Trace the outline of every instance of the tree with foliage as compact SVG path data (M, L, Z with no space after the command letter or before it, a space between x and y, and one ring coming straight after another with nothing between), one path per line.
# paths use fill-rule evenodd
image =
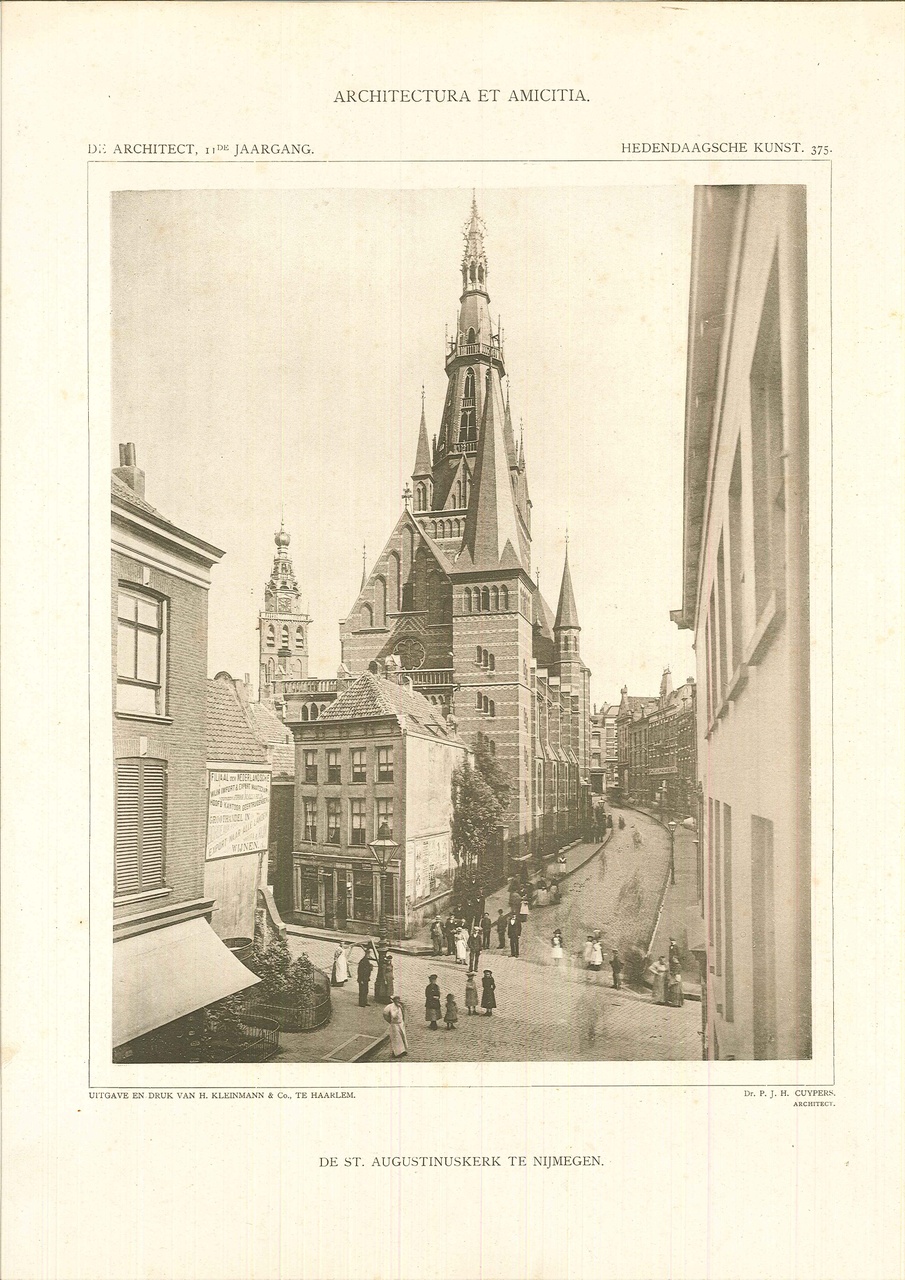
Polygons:
M491 754L487 738L480 732L473 741L473 754L454 770L452 777L452 798L453 802L452 835L453 854L459 870L459 878L481 884L483 856L508 806L511 787L509 779Z

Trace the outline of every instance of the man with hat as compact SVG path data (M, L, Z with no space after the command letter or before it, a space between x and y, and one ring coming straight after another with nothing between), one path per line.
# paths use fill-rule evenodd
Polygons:
M437 975L432 973L429 977L429 982L425 990L425 1019L429 1022L431 1030L436 1030L438 1021L442 1017L440 988L437 983Z

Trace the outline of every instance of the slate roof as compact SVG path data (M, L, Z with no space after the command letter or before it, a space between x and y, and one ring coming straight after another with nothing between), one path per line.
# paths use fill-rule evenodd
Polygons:
M248 704L243 708L256 739L264 746L265 753L271 764L274 778L295 778L295 747L292 733L271 707L265 703L257 702Z
M476 457L472 494L466 517L462 548L456 562L459 570L522 568L519 529L509 468L509 458L504 435L504 411L498 379L491 381L485 401Z
M425 476L430 477L432 473L431 455L426 424L424 404L422 400L422 409L419 430L419 434L413 478Z
M433 704L420 694L405 686L368 672L364 674L322 712L317 722L366 719L404 716L418 726L445 738L453 739L446 722Z
M267 763L266 751L256 738L246 717L231 678L216 678L207 680L206 719L206 748L208 761L218 761L242 763Z

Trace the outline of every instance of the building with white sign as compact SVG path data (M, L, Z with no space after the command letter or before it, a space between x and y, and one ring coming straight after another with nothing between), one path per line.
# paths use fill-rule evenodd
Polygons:
M207 796L207 826L205 848L205 891L214 901L212 926L222 939L253 939L258 886L266 885L271 795L271 766L264 748L253 733L235 681L228 673L222 672L207 682L206 727L208 783Z

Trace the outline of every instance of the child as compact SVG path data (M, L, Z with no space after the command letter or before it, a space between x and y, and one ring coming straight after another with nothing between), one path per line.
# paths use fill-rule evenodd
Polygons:
M495 982L491 970L487 969L484 973L482 981L482 1007L484 1008L486 1016L492 1016L492 1011L496 1007L495 990Z
M446 1025L446 1029L454 1029L458 1019L458 1012L454 997L451 992L446 998L446 1007L444 1017Z
M466 981L465 994L465 1002L468 1015L476 1014L478 1001L478 996L475 972L469 971Z

